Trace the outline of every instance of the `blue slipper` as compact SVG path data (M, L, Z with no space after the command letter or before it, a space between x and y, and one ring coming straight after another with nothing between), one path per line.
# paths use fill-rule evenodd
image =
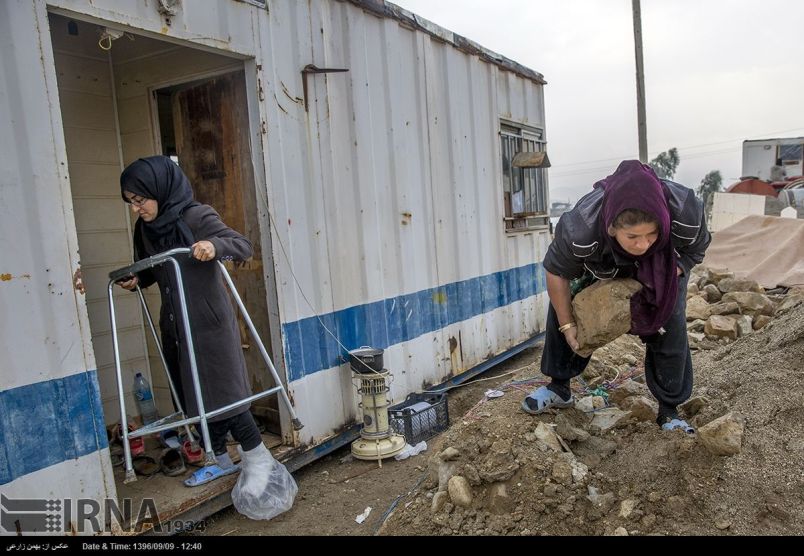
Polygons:
M677 430L682 430L688 434L694 434L696 433L695 429L691 426L684 420L677 418L662 424L661 428L668 431Z
M522 401L521 408L527 413L534 415L540 414L550 409L554 408L559 409L572 407L574 404L574 399L572 396L566 401L543 385L532 392Z
M216 464L213 465L206 466L194 472L189 478L184 481L184 485L188 487L193 487L202 485L224 476L234 473L240 470L240 465L233 465L225 469Z
M181 443L180 445L179 433L175 430L171 429L167 429L159 433L160 443L166 448L180 449Z

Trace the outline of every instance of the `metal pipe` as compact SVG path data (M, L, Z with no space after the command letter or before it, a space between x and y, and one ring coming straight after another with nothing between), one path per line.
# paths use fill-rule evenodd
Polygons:
M252 321L243 303L225 266L218 260L220 268L230 290L252 335L258 346L260 352L267 365L276 384L282 388L280 390L282 399L291 416L294 430L300 430L303 426L299 419L298 419L285 390L282 386L282 382Z

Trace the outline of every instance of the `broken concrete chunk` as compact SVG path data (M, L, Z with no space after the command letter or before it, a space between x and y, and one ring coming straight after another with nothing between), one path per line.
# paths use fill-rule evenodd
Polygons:
M589 470L588 466L581 462L573 459L570 463L572 471L572 478L575 483L582 483L588 474Z
M724 279L734 279L734 273L724 268L708 268L706 276L708 282L712 284L717 285Z
M597 429L602 432L604 432L621 425L631 417L630 412L626 412L616 408L608 408L596 412L591 422L590 426Z
M554 464L552 470L552 478L556 483L568 486L572 484L573 476L571 463L564 459L559 459Z
M734 318L727 316L713 315L707 321L705 327L705 333L708 337L736 339L738 337L737 324Z
M742 337L747 335L753 333L753 318L749 315L740 315L736 320L739 336Z
M748 314L755 317L761 314L772 316L774 311L774 306L771 300L763 294L751 292L732 292L724 294L722 301L732 301L737 302L740 307L743 314Z
M594 411L594 407L592 401L592 396L588 396L583 398L579 399L575 402L575 409L582 412L587 413Z
M731 456L739 453L741 449L744 427L740 419L732 413L729 413L699 428L698 433L700 440L709 452L715 455Z
M548 447L553 451L558 453L562 452L562 448L553 428L541 422L539 422L535 431L534 431L537 441L542 443Z
M572 302L575 321L578 327L577 332L577 338L580 345L578 353L585 357L590 356L596 349L609 343L630 330L631 326L631 319L630 298L642 288L639 282L631 279L598 281L579 293Z
M710 315L736 315L741 313L739 303L733 302L721 302L710 305Z
M556 429L555 431L557 435L566 440L572 442L574 441L583 442L589 439L589 433L581 428L574 426L567 418L564 414L559 414L556 418Z
M609 392L609 398L611 402L617 405L622 405L623 400L632 396L642 396L649 395L649 391L646 385L637 382L629 379L616 388Z
M721 300L722 296L722 293L715 284L707 284L702 291L706 292L706 300L710 303L715 303Z
M720 291L724 293L735 292L749 292L764 293L764 289L754 280L735 278L726 278L721 280L720 280L717 286Z
M755 331L763 328L772 320L770 316L764 315L760 315L754 319L753 323L753 327Z
M687 321L693 321L698 319L705 320L709 317L711 313L709 304L700 296L696 296L688 299L686 309Z
M456 475L451 478L448 483L448 491L450 499L454 505L465 508L470 507L473 499L470 483L463 477Z
M622 406L622 407L631 413L631 415L639 421L644 421L651 422L655 420L658 413L658 404L654 401L643 396L636 396L625 399Z
M452 461L458 459L460 456L460 452L456 448L452 447L448 447L440 453L440 457L442 461Z

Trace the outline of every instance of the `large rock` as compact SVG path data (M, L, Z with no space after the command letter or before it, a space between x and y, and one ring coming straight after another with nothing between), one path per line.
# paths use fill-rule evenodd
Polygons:
M622 425L631 417L630 412L626 412L616 408L606 408L595 413L590 425L590 428L603 432Z
M644 396L635 396L626 399L623 404L622 408L630 411L631 415L639 421L644 421L651 422L655 420L658 413L658 404L652 400Z
M693 321L698 319L705 320L709 317L711 313L709 304L701 296L695 296L687 300L686 311L687 321Z
M763 328L772 320L769 316L765 315L761 315L756 317L753 322L753 326L754 330L759 330Z
M722 293L715 284L707 284L702 291L706 293L706 300L710 303L715 303L721 300L722 296Z
M553 480L557 483L567 486L571 485L573 480L572 466L570 462L562 458L556 461L553 466L551 475Z
M578 327L577 332L577 338L580 346L578 353L585 357L591 356L594 350L607 344L629 331L631 327L631 319L630 298L641 289L641 285L636 281L631 279L600 281L578 293L572 302L575 321Z
M539 422L534 432L537 440L538 441L543 444L551 450L558 453L562 452L562 447L552 427L549 426L542 422Z
M556 423L555 434L559 436L563 439L570 442L578 441L579 442L584 442L590 438L589 433L583 429L575 426L567 417L565 413L560 413L555 420Z
M734 273L724 268L708 268L706 276L707 282L712 284L717 285L724 279L734 279Z
M647 386L630 379L624 382L620 385L609 392L609 398L612 403L622 406L623 401L627 398L634 396L645 396L650 395Z
M454 505L465 508L470 507L473 499L470 483L463 477L456 475L448 481L448 492L450 499Z
M749 315L741 315L736 318L736 322L738 330L739 336L742 337L747 335L753 333L753 318Z
M698 434L700 439L708 451L716 455L732 456L739 453L741 449L744 427L741 421L731 413L729 413L717 419L698 429Z
M740 307L738 303L731 301L733 302L721 302L710 305L710 315L735 315L740 314Z
M773 303L768 297L763 294L751 292L731 292L723 295L722 301L726 302L731 301L737 302L740 307L743 314L748 314L755 318L760 315L765 315L772 316L774 312L774 307Z
M710 317L705 326L705 334L709 337L737 339L738 335L737 323L734 317L715 315Z
M717 284L718 290L724 293L735 292L749 292L764 293L764 289L754 280L735 278L724 278Z

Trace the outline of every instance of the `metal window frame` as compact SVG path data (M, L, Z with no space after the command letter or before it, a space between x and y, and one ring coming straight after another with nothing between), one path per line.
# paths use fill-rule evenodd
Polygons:
M514 194L515 170L520 170L519 179L523 190L528 189L528 182L532 181L533 193L528 201L535 204L535 210L518 213L504 214L505 229L506 233L516 233L549 227L549 215L547 181L542 169L514 169L511 164L515 153L510 149L506 147L506 141L516 140L516 146L514 150L526 148L526 142L536 148L536 152L543 152L546 144L543 129L500 118L500 159L503 166L503 171L501 176L503 193ZM504 174L505 156L509 156L508 165L510 169L510 179ZM511 225L524 222L524 226ZM508 182L510 189L505 189ZM529 175L526 170L533 171ZM537 210L541 205L542 211Z

